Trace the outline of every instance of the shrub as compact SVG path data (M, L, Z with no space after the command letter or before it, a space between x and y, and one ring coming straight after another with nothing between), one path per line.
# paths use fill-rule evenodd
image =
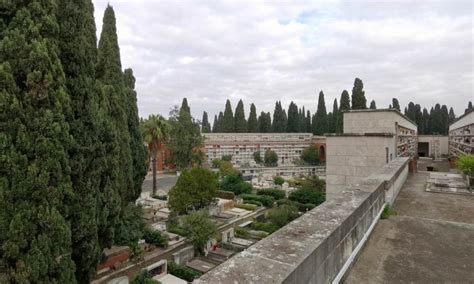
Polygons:
M169 228L167 230L168 232L179 235L185 237L186 237L188 233L183 227L176 225L172 225L174 226L169 226Z
M268 233L272 233L279 229L279 228L276 224L270 223L258 222L256 221L251 224L251 228L254 230L263 231Z
M392 215L396 215L396 211L395 211L391 208L390 204L386 204L383 210L380 218L383 219L387 219Z
M262 160L260 151L257 151L253 153L253 156L255 163L260 164L262 163Z
M219 168L221 161L220 159L213 159L211 163L212 164L212 168Z
M262 189L257 191L257 195L265 195L270 196L277 200L285 198L286 194L285 191L277 189Z
M254 200L246 200L246 203L249 204L256 205L258 207L262 207L263 205L260 201Z
M273 179L275 184L277 185L281 185L285 182L284 178L283 178L280 176L275 176Z
M318 205L324 202L325 200L325 196L320 192L319 192L312 188L308 187L302 187L290 193L289 198L291 200L296 201L300 203L305 204L312 203L310 204Z
M152 279L152 276L147 270L143 269L137 274L136 274L132 281L131 280L130 284L153 284L160 283L157 281Z
M232 192L237 195L243 194L246 193L251 193L252 191L252 187L249 183L245 181L240 173L233 173L224 177L220 184L220 189L224 191L228 191Z
M265 207L270 207L273 205L274 201L274 199L270 196L264 195L246 194L242 194L241 196L247 203L247 200L252 200L261 202Z
M253 204L239 204L241 205L236 205L235 207L247 210L249 210L253 211L257 209L258 207L257 205Z
M169 260L168 265L168 273L169 273L177 277L185 280L189 282L191 282L202 275L203 274L199 272L183 265L176 264L175 262Z
M232 155L223 155L221 159L223 161L231 161L232 159Z
M460 171L469 176L474 176L474 155L471 155L467 154L465 155L461 155L458 160L457 163L457 167Z
M271 150L272 149L267 149L264 154L264 162L265 166L267 166L276 167L278 164L278 156L275 151Z
M293 205L280 205L282 206L275 207L268 211L266 215L266 218L272 223L278 226L278 227L282 227L299 216L297 207Z
M161 234L159 231L151 229L152 228L146 228L144 231L144 235L143 237L147 243L166 248L168 245L168 240L167 236Z
M307 163L308 164L312 165L316 165L319 161L319 152L316 146L317 145L311 145L303 150L303 152L301 155L301 159Z
M290 204L294 203L294 202L286 198L284 198L276 200L276 204L279 205L286 204Z
M229 191L219 190L217 194L218 199L219 198L232 200L235 199L235 194L233 192Z
M237 226L237 227L234 228L236 236L245 238L250 236L249 232L245 229Z

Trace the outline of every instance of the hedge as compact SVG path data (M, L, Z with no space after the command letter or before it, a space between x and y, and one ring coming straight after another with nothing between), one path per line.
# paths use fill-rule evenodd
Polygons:
M235 207L247 210L249 210L253 211L257 209L257 205L253 204L239 204L241 205L236 205Z
M167 269L168 267L168 273L169 273L177 277L185 280L189 282L191 282L202 275L202 273L192 269L186 266L177 264L173 261L169 261L168 264Z
M147 227L144 231L144 233L143 237L147 243L166 248L168 245L168 238L164 235L162 235L159 231L148 228Z
M270 196L277 200L285 198L286 194L285 191L278 189L262 189L257 191L257 195L265 195Z
M229 191L219 190L217 194L217 197L220 198L224 199L228 199L232 200L235 199L235 195L234 192Z
M255 205L259 207L263 206L262 202L254 200L246 200L247 205L248 204L252 204Z
M179 226L175 225L173 226L169 226L169 228L167 230L168 232L176 234L181 236L186 237L188 233L185 229Z
M274 201L273 197L265 195L246 194L239 195L243 200L247 202L247 200L252 200L261 202L265 207L270 207L273 205Z
M256 221L251 224L251 228L254 230L260 231L264 231L270 233L272 233L279 229L280 228L276 225L272 223L268 223L258 222Z

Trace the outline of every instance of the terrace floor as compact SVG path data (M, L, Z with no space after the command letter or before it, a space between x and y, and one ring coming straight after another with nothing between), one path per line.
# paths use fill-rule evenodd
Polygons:
M345 279L345 283L472 283L474 276L474 196L426 192L425 187L429 174L425 172L421 172L414 174L410 174L407 180L394 204L394 210L398 213L385 220L379 221L357 260Z

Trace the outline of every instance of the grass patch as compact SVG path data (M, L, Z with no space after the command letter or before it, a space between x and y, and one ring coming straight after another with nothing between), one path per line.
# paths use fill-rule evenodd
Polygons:
M388 219L391 215L395 215L398 213L392 208L391 208L390 204L386 204L384 208L380 218L383 219Z

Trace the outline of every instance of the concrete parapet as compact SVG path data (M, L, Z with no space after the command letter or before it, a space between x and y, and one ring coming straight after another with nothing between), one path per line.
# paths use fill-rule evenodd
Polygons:
M271 235L238 254L201 277L194 283L325 283L333 281L354 256L372 228L385 204L385 192L399 185L407 168L408 158L397 158L357 184L345 187L340 196L324 203L295 220Z

